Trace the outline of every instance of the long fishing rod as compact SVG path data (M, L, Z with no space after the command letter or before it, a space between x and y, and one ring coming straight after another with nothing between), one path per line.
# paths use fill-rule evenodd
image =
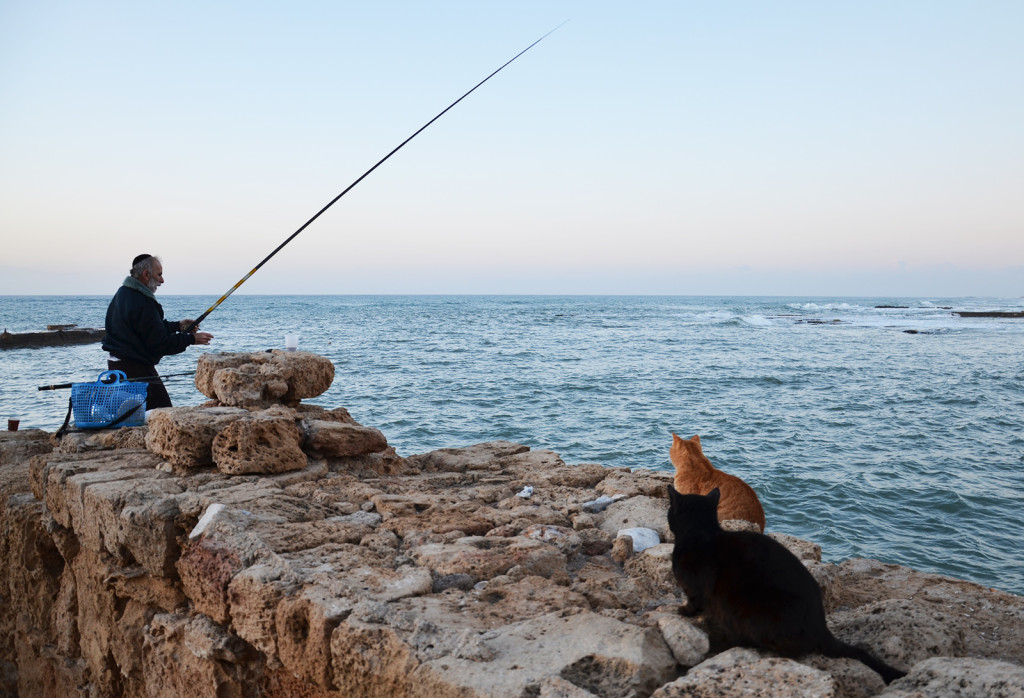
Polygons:
M128 379L128 381L138 381L153 382L170 378L195 375L196 371L190 371L188 372L167 374L162 376L158 375L133 378ZM44 391L65 389L69 389L73 387L74 383L63 383L50 385L38 386L38 391Z
M499 72L567 22L568 19L546 33L510 59L439 113L391 151L347 187L301 226L243 277L230 289L186 328L185 332L193 332L203 320L268 261L347 193L403 147L442 116Z

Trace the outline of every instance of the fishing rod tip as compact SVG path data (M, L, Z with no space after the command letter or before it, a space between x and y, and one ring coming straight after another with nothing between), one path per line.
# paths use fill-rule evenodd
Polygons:
M553 33L562 27L569 22L571 18L567 18L557 25L546 34L545 33L545 37Z

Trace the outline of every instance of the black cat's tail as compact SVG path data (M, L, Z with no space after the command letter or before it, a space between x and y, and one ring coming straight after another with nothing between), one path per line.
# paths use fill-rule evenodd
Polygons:
M865 650L843 642L830 634L830 638L818 650L823 654L830 657L843 657L850 658L860 661L879 674L887 685L897 679L904 677L907 673L898 670L873 656Z

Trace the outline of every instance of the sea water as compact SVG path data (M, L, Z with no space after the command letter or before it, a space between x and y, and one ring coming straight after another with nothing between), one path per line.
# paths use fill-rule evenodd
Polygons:
M327 356L337 367L331 390L311 401L329 407L345 406L360 423L379 428L402 456L503 438L558 453L566 462L667 470L671 434L700 435L706 454L716 466L751 483L764 505L769 529L818 542L828 562L864 556L963 578L1023 595L1024 587L1024 319L962 318L954 310L1021 310L1021 299L858 298L447 296L234 296L210 315L201 328L216 335L211 347L195 347L159 363L163 375L192 371L200 351L254 351L284 347L284 334L299 334L301 349ZM44 384L94 381L107 364L99 345L0 351L0 416L20 417L22 428L56 429L64 419L69 391L37 391ZM101 327L108 297L0 297L0 329L30 332L58 322ZM209 297L159 296L170 319L195 318L215 300ZM204 400L188 376L167 381L175 405L196 405Z

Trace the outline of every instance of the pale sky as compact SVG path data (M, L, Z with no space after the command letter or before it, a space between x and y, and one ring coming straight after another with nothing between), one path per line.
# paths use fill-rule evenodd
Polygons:
M141 251L163 257L166 294L221 294L333 197L451 102L550 28L571 20L435 123L336 204L247 282L238 293L611 293L1018 297L1024 295L1024 10L1022 2L875 1L857 2L349 2L75 2L0 0L0 294L111 294Z

